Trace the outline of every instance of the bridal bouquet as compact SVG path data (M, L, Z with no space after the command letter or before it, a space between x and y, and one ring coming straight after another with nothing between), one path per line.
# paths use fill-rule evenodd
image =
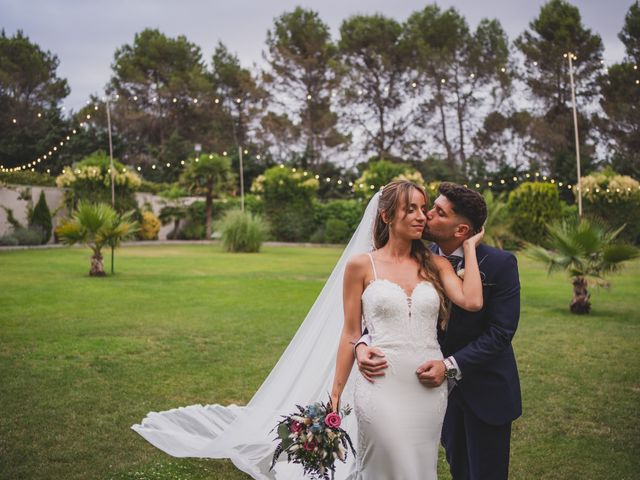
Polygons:
M355 454L355 450L347 432L340 427L342 418L350 414L351 408L347 406L341 410L342 415L332 411L331 405L320 402L304 407L297 405L298 412L285 416L276 426L278 437L274 440L279 442L274 453L271 468L272 469L282 452L286 452L288 462L301 464L304 470L304 474L316 479L329 479L329 471L332 479L335 472L335 460L346 462L347 446Z

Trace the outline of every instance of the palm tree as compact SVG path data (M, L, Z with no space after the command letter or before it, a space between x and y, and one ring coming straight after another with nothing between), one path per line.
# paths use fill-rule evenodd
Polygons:
M70 245L77 243L85 244L93 251L89 276L105 276L102 252L104 246L118 247L122 239L128 238L137 231L137 223L130 220L132 212L119 216L115 210L107 204L103 203L94 204L89 202L81 201L72 217L63 223L58 229L58 233L63 243ZM114 274L114 261L112 252L112 258L111 273Z
M223 192L232 188L234 176L231 170L231 163L228 157L212 154L203 154L198 158L189 162L186 167L181 177L180 181L184 185L193 193L205 196L206 232L206 238L210 240L212 231L212 203L213 197Z
M568 271L571 277L573 286L573 298L570 304L570 312L578 314L590 313L591 305L589 300L590 296L588 290L588 277L595 279L597 284L608 286L605 276L620 269L622 263L638 256L638 249L630 244L613 242L624 227L614 230L610 230L597 221L583 219L579 221L569 222L565 221L547 226L549 237L553 250L549 251L539 246L530 245L527 249L527 254L533 258L547 264L550 273L555 270L563 270Z

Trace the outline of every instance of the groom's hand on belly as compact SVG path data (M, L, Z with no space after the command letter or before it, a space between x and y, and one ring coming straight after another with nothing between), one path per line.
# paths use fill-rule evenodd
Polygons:
M385 375L384 371L388 366L384 353L378 348L374 347L370 347L363 343L361 343L356 346L355 350L358 367L362 375L370 382L374 383L376 377L384 376Z
M445 376L445 366L442 360L429 360L418 366L416 373L420 382L427 387L438 387L443 383Z

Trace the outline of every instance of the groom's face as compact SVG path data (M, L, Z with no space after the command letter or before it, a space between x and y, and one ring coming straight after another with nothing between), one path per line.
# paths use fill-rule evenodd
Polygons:
M448 242L457 238L464 240L467 236L469 232L468 222L454 211L452 203L445 196L441 195L434 200L432 209L428 211L425 229L423 236L424 239L433 241L437 243L442 242Z

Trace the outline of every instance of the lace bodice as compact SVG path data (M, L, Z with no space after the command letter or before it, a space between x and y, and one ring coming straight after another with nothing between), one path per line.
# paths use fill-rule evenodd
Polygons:
M378 278L373 261L370 255L374 273L374 278L366 288L362 295L363 321L372 339L372 345L379 346L386 352L390 348L410 349L414 351L426 351L439 348L437 337L437 324L440 302L437 292L431 283L426 281L419 282L409 297L400 285L389 280Z

